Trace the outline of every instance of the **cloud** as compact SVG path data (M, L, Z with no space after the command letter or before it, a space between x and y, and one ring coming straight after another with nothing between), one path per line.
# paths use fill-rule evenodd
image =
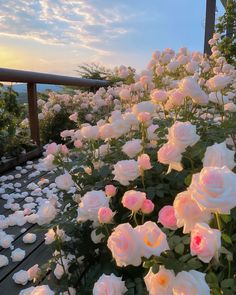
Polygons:
M112 53L109 50L109 41L129 33L129 30L124 26L128 18L124 11L124 6L121 6L118 1L114 4L109 1L95 0L7 0L9 1L0 0L1 9L0 12L0 36L28 40L32 40L43 44L59 46L70 46L74 48L84 48L99 55L108 55ZM129 13L129 18L132 17Z

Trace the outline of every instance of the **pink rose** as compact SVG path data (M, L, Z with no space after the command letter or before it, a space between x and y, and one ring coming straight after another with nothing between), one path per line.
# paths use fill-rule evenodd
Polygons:
M106 185L105 188L105 192L108 197L112 197L116 195L117 191L117 188L113 185Z
M78 140L74 141L74 146L77 148L81 148L83 145L81 140L80 139L76 139Z
M68 155L69 153L69 151L66 145L61 145L60 148L61 153L64 155Z
M112 211L110 208L106 207L100 207L98 211L98 221L103 224L110 223L115 213L113 212Z
M218 254L221 246L221 233L219 230L210 228L208 224L202 223L197 223L194 227L191 232L191 240L190 244L191 254L193 256L197 255L200 260L206 263L210 262L210 260L214 257L218 258Z
M47 155L51 154L53 155L58 152L58 150L59 146L54 142L52 143L47 145L46 153Z
M141 252L141 256L148 258L149 258L153 255L158 256L164 251L169 249L166 236L157 225L156 223L149 221L148 221L142 225L138 226L135 227L135 231L136 231L141 242L141 246L140 248Z
M146 198L143 202L142 206L141 207L141 212L144 214L150 214L154 209L154 204L151 200L147 199Z
M121 224L116 227L108 239L107 244L108 247L112 253L112 255L116 262L117 266L126 266L130 265L139 266L142 262L141 258L140 247L140 240L136 232L132 227L130 224L126 223L125 224Z
M151 114L148 112L142 112L140 113L139 113L137 117L139 122L144 123L149 122L151 119Z
M152 168L149 155L145 154L143 154L139 156L138 159L138 164L140 168L144 170L148 170Z
M173 230L177 229L177 221L175 215L175 211L173 206L165 206L159 211L158 222L160 223L165 227Z
M124 207L129 209L130 210L134 212L136 212L140 209L141 209L143 203L146 198L146 194L143 192L141 192L133 190L126 191L122 199L122 203Z
M162 103L166 101L168 97L167 94L168 93L164 90L154 89L153 91L152 89L151 96L151 100L155 103Z
M74 112L76 113L71 114L69 117L70 120L76 122L77 122L78 117L78 113Z

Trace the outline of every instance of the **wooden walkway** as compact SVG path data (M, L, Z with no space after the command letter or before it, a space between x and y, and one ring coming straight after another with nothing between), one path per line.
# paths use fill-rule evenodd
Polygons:
M32 190L26 187L32 182L36 184L43 178L50 180L50 183L40 186L42 189L50 185L53 181L55 177L55 173L50 173L43 171L37 171L35 168L35 164L39 161L35 161L33 164L28 162L29 163L21 167L24 169L27 168L27 172L25 174L21 174L21 170L17 170L11 171L3 175L11 178L5 181L0 181L0 234L2 230L7 234L14 236L14 240L12 243L13 247L5 249L0 246L0 255L4 255L8 257L9 263L8 265L0 268L0 295L12 295L19 294L20 291L34 285L31 281L23 286L15 283L12 277L17 272L21 270L27 270L34 265L37 264L41 265L45 263L52 254L48 248L44 243L44 237L45 231L41 230L39 225L30 223L26 223L22 226L10 226L4 229L1 223L2 217L7 217L15 212L10 209L6 208L7 200L3 199L5 193L6 194L28 192L28 196L33 197L34 201L39 196L32 196ZM13 262L11 258L11 251L18 248L25 250L26 254L23 260L19 262ZM37 237L36 241L30 245L23 242L23 236L28 233L35 233ZM24 210L29 199L26 197L17 199L14 201L20 205L20 210ZM8 188L4 190L4 184L8 184L10 183L14 184L14 188ZM45 198L45 194L43 193L41 198ZM15 178L11 180L12 176Z

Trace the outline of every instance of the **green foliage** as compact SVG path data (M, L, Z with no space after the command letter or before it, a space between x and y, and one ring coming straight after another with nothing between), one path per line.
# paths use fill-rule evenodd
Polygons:
M25 107L17 102L18 93L14 91L11 87L4 88L2 84L0 86L0 157L3 156L10 157L19 155L21 152L31 150L34 146L30 141L29 135L27 130L18 128L20 123L24 117L26 112Z
M226 59L228 63L229 63L235 66L236 64L236 2L233 0L227 0L226 10L223 16L219 18L219 22L216 26L216 32L220 33L221 34L221 38L218 44L218 47L221 52Z

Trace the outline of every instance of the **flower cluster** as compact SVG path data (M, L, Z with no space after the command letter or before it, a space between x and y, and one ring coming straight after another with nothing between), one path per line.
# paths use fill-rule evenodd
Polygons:
M236 126L235 107L236 71L220 54L213 46L212 55L208 57L198 52L190 52L185 48L181 48L177 53L170 49L155 52L146 70L138 74L124 67L117 69L122 77L132 76L132 82L128 84L120 84L106 90L102 89L94 95L90 94L92 100L107 104L106 115L102 118L94 113L93 119L88 123L81 122L79 112L70 115L70 120L77 122L77 129L63 131L62 136L69 139L69 150L63 145L50 144L47 148L44 164L49 170L55 170L59 166L61 175L56 178L56 185L61 190L64 200L61 205L61 212L55 219L56 208L51 210L44 202L41 206L43 220L50 222L53 218L57 228L50 243L55 249L54 261L56 265L65 263L59 279L60 291L85 290L97 294L179 294L221 294L225 292L235 292L235 266L232 262L235 254L236 188L236 177L235 170ZM86 276L79 274L81 262L87 270ZM108 104L107 99L112 95L114 104ZM47 217L47 210L52 211L51 215ZM101 100L98 93L106 98Z

